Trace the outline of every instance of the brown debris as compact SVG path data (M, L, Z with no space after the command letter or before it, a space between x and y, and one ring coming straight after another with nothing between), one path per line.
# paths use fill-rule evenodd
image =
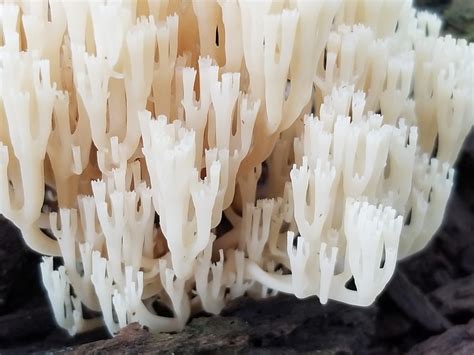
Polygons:
M450 316L462 315L465 317L470 316L470 317L474 316L474 273L469 276L458 279L432 292L431 297L435 303L439 305L439 309L442 314Z
M394 276L387 290L388 294L399 308L403 311L406 316L417 322L425 329L429 331L436 332L444 331L452 325L435 307L431 302L416 286L412 284L402 271L398 271Z
M423 342L417 345L408 352L409 355L427 354L434 355L444 355L448 354L465 355L470 355L474 354L474 320L471 320L467 325L460 325L453 327L441 335L434 336Z

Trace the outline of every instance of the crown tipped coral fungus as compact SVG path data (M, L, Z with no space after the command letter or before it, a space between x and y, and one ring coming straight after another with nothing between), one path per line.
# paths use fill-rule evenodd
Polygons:
M474 120L473 96L474 45L440 34L441 22L433 15L413 10L410 0L301 0L279 1L212 0L42 1L3 1L0 10L0 212L19 226L28 245L45 256L40 268L57 322L73 335L104 323L112 334L135 320L155 331L180 331L194 311L220 312L228 300L241 296L266 297L281 292L303 297L317 295L322 304L332 299L356 305L370 305L392 277L397 260L422 250L439 227L453 182L452 165ZM83 307L102 313L102 318L84 320ZM56 197L58 209L48 212L42 204ZM54 271L52 256L61 256L64 264ZM165 306L172 312L172 317L158 312ZM352 278L356 288L345 287Z

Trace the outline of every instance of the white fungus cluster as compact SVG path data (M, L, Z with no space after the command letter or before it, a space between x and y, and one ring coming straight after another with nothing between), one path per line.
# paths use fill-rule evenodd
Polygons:
M219 313L228 301L244 295L262 298L281 292L303 297L317 295L322 304L331 299L362 306L371 304L391 278L398 260L424 248L440 225L453 183L452 165L474 120L474 45L440 34L441 21L431 14L414 11L410 0L215 0L1 0L0 9L0 212L19 227L28 246L45 255L41 271L57 322L73 334L105 324L112 334L135 320L155 332L181 330L194 312ZM85 317L84 308L101 313L102 317ZM61 256L64 263L55 270L52 256ZM166 307L173 316L161 312Z

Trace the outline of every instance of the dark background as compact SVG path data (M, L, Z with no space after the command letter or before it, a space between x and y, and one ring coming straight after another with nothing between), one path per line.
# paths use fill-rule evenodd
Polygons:
M92 342L108 338L104 328L72 338L56 326L40 280L39 265L41 257L26 248L16 228L0 216L0 353L44 352L54 350L81 353L112 351L138 353L163 351L181 353L233 352L270 354L299 352L333 354L399 354L409 352L413 354L474 354L474 135L472 131L457 162L456 182L443 224L433 241L422 253L402 262L388 287L372 307L360 308L329 301L327 306L321 306L316 298L298 300L292 296L281 295L275 298L261 301L242 299L231 304L220 317L198 317L192 320L183 333L153 335L133 325L111 340ZM445 18L445 31L474 41L474 0L456 0L452 1L418 0L416 6L438 12Z

